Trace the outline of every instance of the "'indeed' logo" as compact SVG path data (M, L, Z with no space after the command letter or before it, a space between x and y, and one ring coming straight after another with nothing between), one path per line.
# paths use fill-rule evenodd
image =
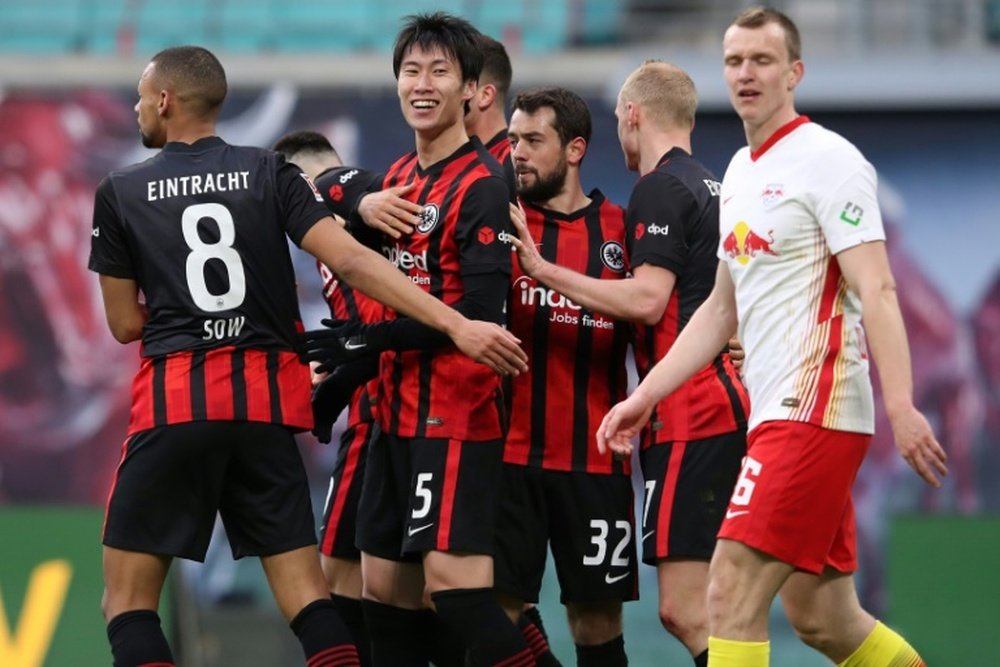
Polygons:
M527 276L521 276L514 283L519 293L520 303L525 306L539 306L553 308L563 308L573 310L582 310L580 306L556 291L539 285L531 278Z
M398 245L390 246L382 246L382 252L391 263L397 267L405 271L415 268L425 272L428 272L428 263L427 252L425 249L422 253L416 254L402 248Z

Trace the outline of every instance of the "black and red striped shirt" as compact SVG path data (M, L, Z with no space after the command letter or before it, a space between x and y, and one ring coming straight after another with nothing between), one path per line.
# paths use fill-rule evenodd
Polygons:
M507 128L505 128L499 132L485 144L487 151L499 162L503 169L504 175L510 189L512 201L516 200L516 176L511 156L512 149Z
M329 214L309 180L298 169L270 150L231 146L214 136L190 144L171 142L150 160L112 172L100 183L95 200L90 269L105 275L136 281L144 295L149 315L142 334L142 364L134 382L129 434L152 427L198 420L243 420L273 422L299 429L312 428L308 369L293 352L294 337L302 328L295 291L295 278L285 236L299 244L310 227Z
M716 254L719 242L719 184L714 175L682 149L674 148L661 158L656 168L641 178L633 188L626 215L627 247L632 268L648 263L671 271L677 278L663 316L655 326L636 324L634 347L637 370L641 379L667 353L695 310L706 299L713 288L718 261ZM642 436L642 446L667 442L698 440L744 428L749 408L747 394L727 354L721 351L715 360L697 373L672 394L658 403Z
M587 310L523 273L515 261L510 311L510 330L520 339L528 357L529 371L513 378L510 429L506 440L504 458L507 463L534 466L549 470L630 474L629 462L613 460L610 452L601 456L596 447L595 434L602 418L614 404L626 397L626 352L629 336L629 325ZM624 211L595 190L590 193L591 204L567 215L523 203L531 236L540 243L539 252L547 260L594 278L614 280L626 277L627 270L624 246Z
M388 170L382 188L417 183L406 198L424 207L421 224L409 235L399 239L383 238L382 251L415 285L453 306L463 298L463 277L486 273L511 273L511 254L509 242L509 191L499 164L474 137L448 157L424 169L420 167L415 151L401 158ZM384 431L401 437L450 438L471 441L499 439L505 428L499 377L486 366L473 361L450 344L438 349L383 352L380 361L380 383L379 420ZM499 305L507 294L497 294ZM388 319L396 316L387 308Z

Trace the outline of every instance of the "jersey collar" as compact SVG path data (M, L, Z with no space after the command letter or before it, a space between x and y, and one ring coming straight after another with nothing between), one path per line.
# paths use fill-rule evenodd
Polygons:
M692 157L689 153L680 147L674 146L658 160L656 167L660 167L671 159L678 157Z
M756 161L769 149L775 144L803 124L810 122L810 119L806 115L801 115L777 129L756 151L752 151L750 156L752 161Z
M169 142L165 144L162 150L166 151L182 153L195 153L225 145L224 140L217 136L208 136L197 140L193 144L189 144L181 142Z

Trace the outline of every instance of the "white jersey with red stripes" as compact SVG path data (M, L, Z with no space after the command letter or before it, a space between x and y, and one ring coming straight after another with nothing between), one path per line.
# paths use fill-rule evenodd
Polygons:
M805 422L830 429L862 433L873 433L873 399L858 295L848 288L834 255L861 243L886 239L876 196L876 171L855 146L843 138L801 116L781 128L753 154L746 146L733 157L722 182L719 258L727 264L735 286L740 339L747 353L743 372L751 403L750 430L764 421L779 420Z

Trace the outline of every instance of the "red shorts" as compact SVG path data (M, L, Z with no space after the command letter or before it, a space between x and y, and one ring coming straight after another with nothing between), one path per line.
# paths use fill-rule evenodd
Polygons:
M804 571L819 575L827 565L846 574L857 568L855 524L851 488L871 441L871 435L825 429L802 422L774 421L761 424L749 434L747 454L719 533L719 538L734 540L771 555Z

